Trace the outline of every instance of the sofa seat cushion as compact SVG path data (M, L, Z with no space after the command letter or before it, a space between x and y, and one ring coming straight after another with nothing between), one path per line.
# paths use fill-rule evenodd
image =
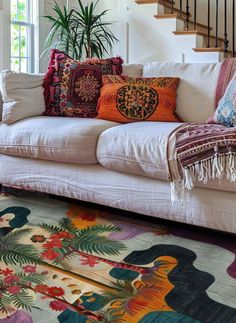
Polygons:
M25 119L11 125L0 125L0 153L9 155L46 160L51 160L59 162L64 162L80 164L97 164L96 152L96 148L99 135L105 130L109 128L117 125L117 123L102 120L92 119L66 118L39 116L41 117L36 117Z
M169 134L181 124L179 123L155 122L137 122L118 126L104 131L99 138L97 149L97 157L100 164L109 169L141 175L159 179L167 180L168 175L167 152L167 146Z

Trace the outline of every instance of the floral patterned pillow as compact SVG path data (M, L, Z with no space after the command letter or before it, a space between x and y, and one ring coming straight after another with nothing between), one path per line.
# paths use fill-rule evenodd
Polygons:
M226 90L224 95L220 101L213 117L208 120L208 123L215 123L223 125L229 127L235 127L236 125L236 75L235 75L229 84Z
M96 59L89 60L85 62L81 62L74 60L63 52L54 49L51 52L50 60L48 70L44 80L44 94L46 109L43 115L52 116L77 117L84 118L94 118L97 114L97 105L102 84L102 75L110 74L115 75L120 75L122 72L122 59L118 57L100 60Z

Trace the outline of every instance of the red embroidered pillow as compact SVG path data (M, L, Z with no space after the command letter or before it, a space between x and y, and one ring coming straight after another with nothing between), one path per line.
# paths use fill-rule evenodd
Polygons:
M74 60L63 52L54 49L51 52L50 60L48 70L44 80L44 93L46 109L43 115L55 116L90 118L96 117L97 113L97 105L102 84L102 75L112 74L113 75L120 75L122 72L122 64L123 62L121 58L97 59L92 59L85 62L81 62Z

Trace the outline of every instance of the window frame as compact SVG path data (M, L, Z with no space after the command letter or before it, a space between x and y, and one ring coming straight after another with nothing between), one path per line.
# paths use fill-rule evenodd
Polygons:
M23 72L29 73L33 73L34 71L34 29L33 18L32 1L34 0L26 0L27 6L27 21L22 21L9 19L11 20L10 24L10 28L14 25L19 27L19 39L21 35L21 27L26 27L27 33L27 43L26 48L27 52L27 56L21 56L20 49L21 51L20 45L19 48L18 56L12 56L12 51L10 57L11 60L15 58L19 59L19 72L21 72L22 71L21 66L22 59L26 59L27 61L27 71ZM10 1L10 15L11 13L11 0Z

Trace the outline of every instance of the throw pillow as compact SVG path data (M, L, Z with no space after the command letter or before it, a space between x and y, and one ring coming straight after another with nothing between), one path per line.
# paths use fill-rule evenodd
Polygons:
M2 94L2 99L3 103L2 108L2 122L5 124L10 124L25 118L31 117L38 116L43 114L45 108L43 96L43 83L44 75L17 73L10 71L2 71L0 75L0 91Z
M122 76L103 76L103 86L101 90L101 94L98 106L98 118L113 121L124 123L142 121L156 121L177 122L180 120L175 116L176 100L176 93L180 80L179 78L170 77L148 78L134 78Z
M47 73L44 82L44 93L46 109L43 115L56 116L92 118L97 115L97 105L102 83L102 75L109 74L122 74L122 59L118 57L100 60L98 59L87 60L86 62L81 62L74 60L63 52L55 49L51 51L51 56Z
M228 127L232 127L236 126L236 74L231 81L226 89L225 93L221 100L220 100L217 108L213 116L213 117L208 118L207 123L215 123L223 125Z

